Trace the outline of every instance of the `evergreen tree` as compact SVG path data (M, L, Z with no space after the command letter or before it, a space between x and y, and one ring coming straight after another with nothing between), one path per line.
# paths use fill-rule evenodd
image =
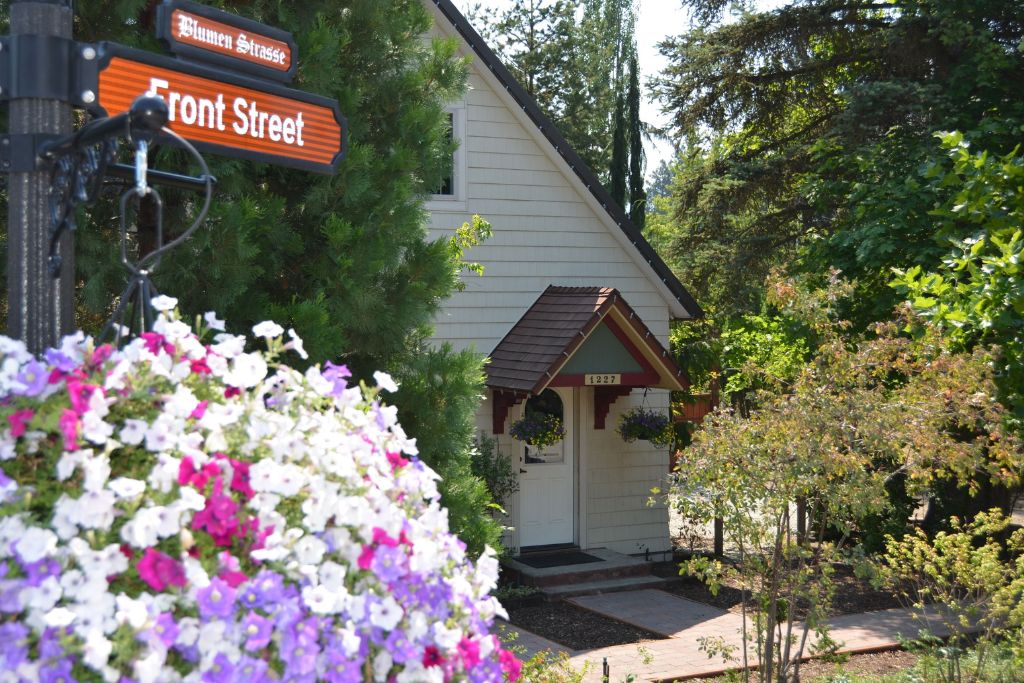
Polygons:
M616 102L613 129L612 154L609 166L609 195L622 207L626 206L628 158L627 145L627 123L626 100L623 92L619 92L616 97Z
M1018 140L1024 108L1016 85L1024 81L1024 53L1020 51L1024 6L1016 0L903 0L881 3L870 0L799 0L773 12L747 13L728 25L717 23L730 3L720 0L688 0L698 27L660 45L670 64L656 85L663 108L672 115L680 148L688 152L676 182L676 215L680 230L675 252L687 282L743 280L721 290L722 300L701 300L720 310L758 311L762 278L773 266L801 264L810 271L823 272L834 266L857 278L860 287L852 317L861 324L886 315L898 297L888 285L893 267L937 264L944 249L934 241L929 212L937 199L917 176L918 169L934 160L933 132L960 128L992 150L1007 153Z
M430 348L424 343L440 303L456 286L461 265L448 240L428 241L423 201L440 179L449 145L444 105L462 95L467 71L453 40L423 40L433 21L422 0L307 0L298 4L264 0L233 0L212 3L237 14L291 31L298 42L298 72L294 86L338 100L350 126L350 150L335 177L207 155L211 171L218 179L214 203L206 224L188 243L166 257L155 277L158 288L179 298L182 309L191 314L214 309L239 331L270 317L301 334L312 360L348 364L356 379L369 378L374 370L387 370L407 384L393 399L412 437L422 435L421 456L442 475L441 489L455 526L474 552L498 539L499 529L485 512L489 501L480 482L469 475L473 417L482 388L480 360L472 354ZM117 261L116 217L109 202L100 202L78 232L79 323L91 328L105 319L126 275ZM75 39L82 41L110 40L163 53L154 36L152 1L129 0L116 3L76 3ZM173 236L195 209L194 195L164 190L167 230ZM181 170L182 153L161 149L151 167Z
M640 116L639 66L635 46L629 57L629 81L627 101L629 116L628 124L630 139L629 161L630 219L638 229L643 230L646 222L646 207L647 197L644 187L644 171L643 126Z

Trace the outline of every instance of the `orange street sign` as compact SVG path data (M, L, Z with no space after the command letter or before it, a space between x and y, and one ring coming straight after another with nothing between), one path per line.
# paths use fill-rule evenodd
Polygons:
M144 94L160 97L168 104L170 128L202 150L324 173L334 173L346 150L347 124L335 101L268 82L222 74L209 68L111 44L102 44L98 84L97 103L105 115L112 116L127 111L136 98Z
M207 6L184 0L165 0L157 9L157 37L162 39L173 53L191 59L211 62L221 66L277 80L289 81L294 77L297 47L290 33Z

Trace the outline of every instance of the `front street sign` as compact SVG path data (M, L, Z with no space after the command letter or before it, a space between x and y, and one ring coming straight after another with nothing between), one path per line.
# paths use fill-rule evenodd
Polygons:
M201 150L328 174L334 174L346 151L347 123L340 113L337 102L324 97L288 88L268 81L227 74L219 70L109 43L100 44L97 103L101 115L113 116L127 111L138 96L148 94L162 98L169 107L169 127Z

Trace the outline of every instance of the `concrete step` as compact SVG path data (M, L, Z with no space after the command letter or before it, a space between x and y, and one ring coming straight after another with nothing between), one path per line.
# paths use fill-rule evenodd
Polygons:
M644 589L658 589L665 586L667 580L657 577L648 575L599 580L560 585L542 586L541 590L547 599L552 600L589 595L635 590Z
M541 588L575 584L649 577L651 573L649 564L641 562L633 565L615 566L599 566L595 565L593 569L587 569L588 565L583 565L574 571L563 571L556 574L527 576L523 576L523 583Z

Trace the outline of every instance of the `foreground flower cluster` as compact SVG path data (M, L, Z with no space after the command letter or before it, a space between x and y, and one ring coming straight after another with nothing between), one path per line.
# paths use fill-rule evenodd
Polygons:
M448 531L446 511L439 506L435 474L415 457L415 446L396 422L396 410L379 403L378 393L396 388L388 375L377 374L377 388L349 387L346 367L329 364L300 373L275 361L284 350L304 354L300 338L270 322L253 328L269 347L266 353L246 353L246 338L220 332L207 344L171 311L174 301L157 300L164 311L155 329L118 351L77 335L37 360L18 342L0 337L0 681L331 681L501 681L518 677L519 664L488 631L501 606L491 596L498 565L487 553L474 565L467 560L462 543ZM223 322L208 314L199 332L223 330Z

